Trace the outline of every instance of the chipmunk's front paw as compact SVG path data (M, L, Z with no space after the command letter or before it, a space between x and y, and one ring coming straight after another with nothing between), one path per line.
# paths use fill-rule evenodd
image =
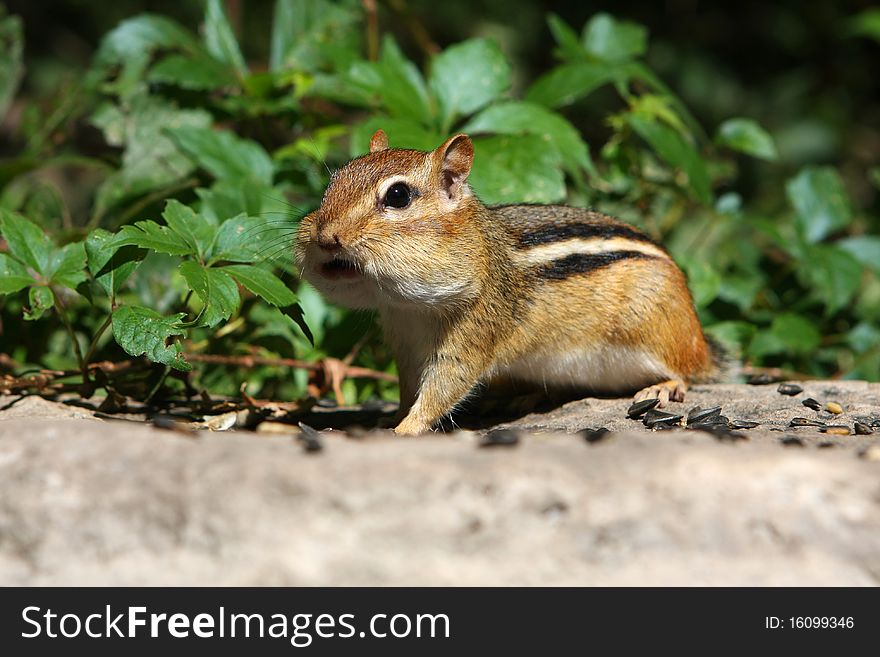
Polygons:
M656 398L660 400L658 406L662 408L670 401L680 402L684 400L687 387L683 381L679 380L669 380L644 388L635 395L635 401Z

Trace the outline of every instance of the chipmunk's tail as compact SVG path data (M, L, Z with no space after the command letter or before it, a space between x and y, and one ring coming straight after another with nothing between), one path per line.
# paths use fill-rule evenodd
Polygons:
M731 349L724 345L714 338L707 336L705 337L710 349L712 366L705 376L701 378L700 382L705 383L731 383L735 381L741 372L742 364L740 356Z

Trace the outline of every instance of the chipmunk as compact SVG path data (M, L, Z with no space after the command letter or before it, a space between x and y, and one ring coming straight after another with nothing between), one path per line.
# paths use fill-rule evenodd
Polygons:
M636 393L636 399L660 398L660 405L683 400L688 382L712 380L718 371L718 357L703 334L684 275L665 249L635 228L594 211L554 205L485 206L466 183L475 156L472 140L462 133L450 138L432 152L389 148L386 134L380 130L371 137L369 153L355 159L333 174L319 209L303 218L296 237L296 257L304 278L331 301L353 309L376 309L397 361L401 391L398 434L427 433L481 384L504 380L536 384L544 388L573 388L604 394Z

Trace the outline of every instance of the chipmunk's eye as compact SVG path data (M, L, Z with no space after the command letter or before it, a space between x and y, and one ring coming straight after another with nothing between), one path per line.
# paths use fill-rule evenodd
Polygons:
M383 201L383 206L400 209L406 207L410 204L412 196L412 192L407 184L399 182L390 186L386 192Z

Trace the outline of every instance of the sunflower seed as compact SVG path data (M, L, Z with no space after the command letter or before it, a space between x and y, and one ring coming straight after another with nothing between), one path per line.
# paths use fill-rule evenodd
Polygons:
M301 430L301 432L298 437L306 452L318 452L323 450L323 441L319 432L312 427L300 421L298 425Z
M795 417L790 420L790 426L794 427L801 426L809 426L822 427L826 426L826 423L819 420L814 420L805 418Z
M629 408L627 412L627 417L631 419L638 419L648 411L654 409L659 403L659 398L654 398L650 399L647 399L633 403Z
M746 382L750 385L764 385L769 384L773 382L773 378L769 374L763 373L759 373L757 374L753 374L748 377Z
M665 425L670 427L679 423L684 416L651 409L645 413L643 420L643 424L649 428L661 428L657 425Z
M687 417L687 424L689 425L694 423L707 422L715 416L719 416L721 412L721 406L717 406L705 409L703 409L698 406L689 411Z
M703 422L696 422L686 426L689 429L707 431L712 431L720 429L725 429L729 428L727 422L722 422L711 420Z
M601 427L596 429L586 428L578 431L578 435L583 437L587 442L592 443L598 442L604 440L610 432L606 427Z
M812 398L807 398L802 401L803 405L817 412L821 410L822 408L821 404L816 400Z
M728 422L728 427L735 430L738 429L751 429L759 426L759 422L748 421L736 419Z
M803 388L796 384L787 383L783 383L778 386L777 391L781 394L788 396L794 396L803 392Z
M781 439L781 443L785 446L794 446L803 447L804 445L803 440L797 437L793 436L785 436Z
M834 435L850 435L850 430L848 426L840 425L830 425L819 428L820 432L829 434Z
M831 413L836 414L842 414L844 411L843 407L837 402L828 402L825 407L825 410Z
M873 434L873 430L867 425L861 422L854 422L854 428L855 434L860 435L869 435Z
M484 447L504 446L508 447L517 445L519 441L519 433L511 429L494 429L485 434L480 441L479 446Z
M819 443L818 442L817 448L823 449L832 448L836 447L836 444L832 442L828 441L824 441Z

